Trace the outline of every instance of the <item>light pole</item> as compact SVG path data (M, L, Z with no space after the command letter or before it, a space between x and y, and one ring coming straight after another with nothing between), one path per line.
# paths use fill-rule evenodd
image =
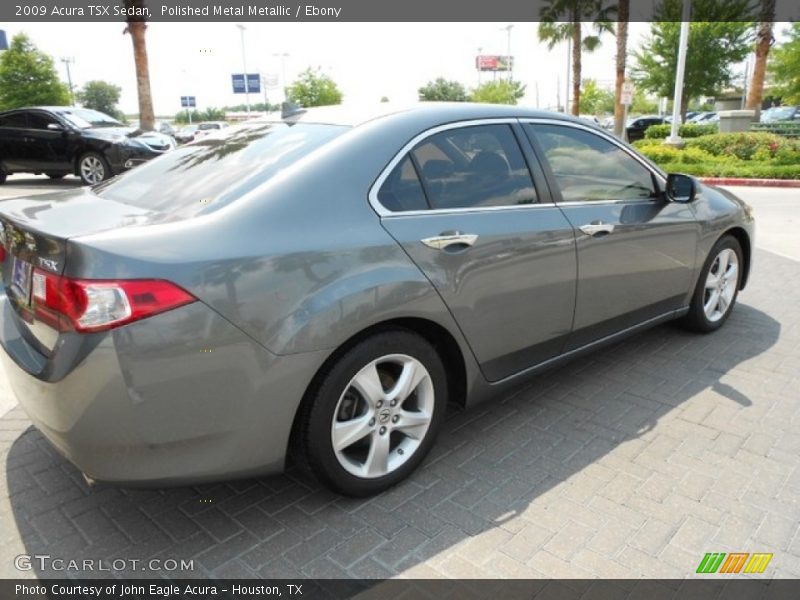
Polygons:
M249 87L248 82L248 78L246 62L246 58L244 34L246 27L240 23L235 26L240 30L241 47L244 76L244 82L246 101L246 106L247 116L250 116Z
M666 143L674 145L681 145L682 141L679 135L679 128L682 111L682 99L684 82L686 55L688 46L689 30L691 14L691 0L683 0L682 19L680 33L675 86L673 104L673 111L670 136L667 138Z
M478 72L477 77L478 75L478 85L479 87L482 83L482 72L480 62L480 57L482 54L483 47L478 47L477 50L478 57L476 60L476 67Z
M288 87L286 79L286 58L290 56L290 54L285 52L283 53L273 53L272 56L275 57L280 57L281 61L281 69L282 85L284 92L284 98L286 95L286 90Z
M564 113L569 115L570 111L569 107L570 95L570 82L571 74L572 52L572 44L571 40L567 40L567 63L566 80L565 94Z
M71 57L61 57L61 62L65 64L69 90L70 96L70 102L73 107L75 103L74 99L73 86L71 77L70 64L74 64L75 60Z
M499 29L507 32L507 53L506 57L508 66L508 80L510 81L513 77L513 69L511 53L511 31L515 25L510 24L505 27Z

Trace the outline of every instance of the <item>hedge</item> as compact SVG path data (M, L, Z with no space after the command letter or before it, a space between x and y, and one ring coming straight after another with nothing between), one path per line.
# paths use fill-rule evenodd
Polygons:
M717 133L718 129L717 125L713 124L705 124L687 123L679 126L679 136L686 139L698 137ZM669 136L671 132L671 124L662 124L648 127L645 133L645 139L663 139Z
M800 140L795 140L769 133L753 132L721 133L703 136L687 140L683 149L667 145L658 140L648 139L639 141L634 144L642 153L667 171L675 171L704 176L786 179L800 179Z
M766 132L788 137L796 138L800 137L800 122L792 121L787 121L783 122L761 123L755 123L751 125L750 130L756 132Z

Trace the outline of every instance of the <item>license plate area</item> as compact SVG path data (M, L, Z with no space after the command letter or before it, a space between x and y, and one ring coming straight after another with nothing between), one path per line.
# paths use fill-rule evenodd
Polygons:
M32 264L17 257L14 257L12 269L11 289L17 299L26 306L30 306L32 279Z

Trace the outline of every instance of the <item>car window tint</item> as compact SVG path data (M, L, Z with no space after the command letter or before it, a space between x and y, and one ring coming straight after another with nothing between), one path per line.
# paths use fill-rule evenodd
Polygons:
M537 202L536 192L528 168L513 132L507 124L472 126L449 130L433 135L411 152L418 165L432 209L474 208L481 207L525 205Z
M546 157L561 191L564 201L578 201L644 199L655 197L654 181L650 171L618 146L593 133L584 130L566 126L536 124L530 125Z
M159 211L174 216L187 217L214 210L240 198L310 153L331 141L348 130L346 126L300 123L267 122L260 121L227 128L221 135L204 137L192 144L183 146L152 160L98 186L93 191L102 197L142 208Z
M378 192L378 201L388 210L396 212L428 209L428 204L416 171L410 156L406 156L392 171L386 179Z
M32 112L28 114L28 127L32 129L38 129L43 130L47 129L48 125L52 123L58 123L55 119L44 114Z
M0 127L21 128L27 128L27 121L25 113L15 113L7 115L0 116Z

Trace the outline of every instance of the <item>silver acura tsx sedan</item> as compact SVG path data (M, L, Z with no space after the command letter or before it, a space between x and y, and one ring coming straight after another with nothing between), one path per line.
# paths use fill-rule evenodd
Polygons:
M279 472L290 454L336 491L353 495L375 494L408 476L431 450L448 402L469 406L491 398L539 371L653 325L677 318L697 332L713 332L727 320L750 269L754 227L749 206L730 194L683 175L668 175L594 124L559 115L508 106L435 103L400 108L287 110L187 145L96 187L0 202L4 292L0 314L0 337L7 376L22 406L49 441L91 479L128 484L174 484Z

